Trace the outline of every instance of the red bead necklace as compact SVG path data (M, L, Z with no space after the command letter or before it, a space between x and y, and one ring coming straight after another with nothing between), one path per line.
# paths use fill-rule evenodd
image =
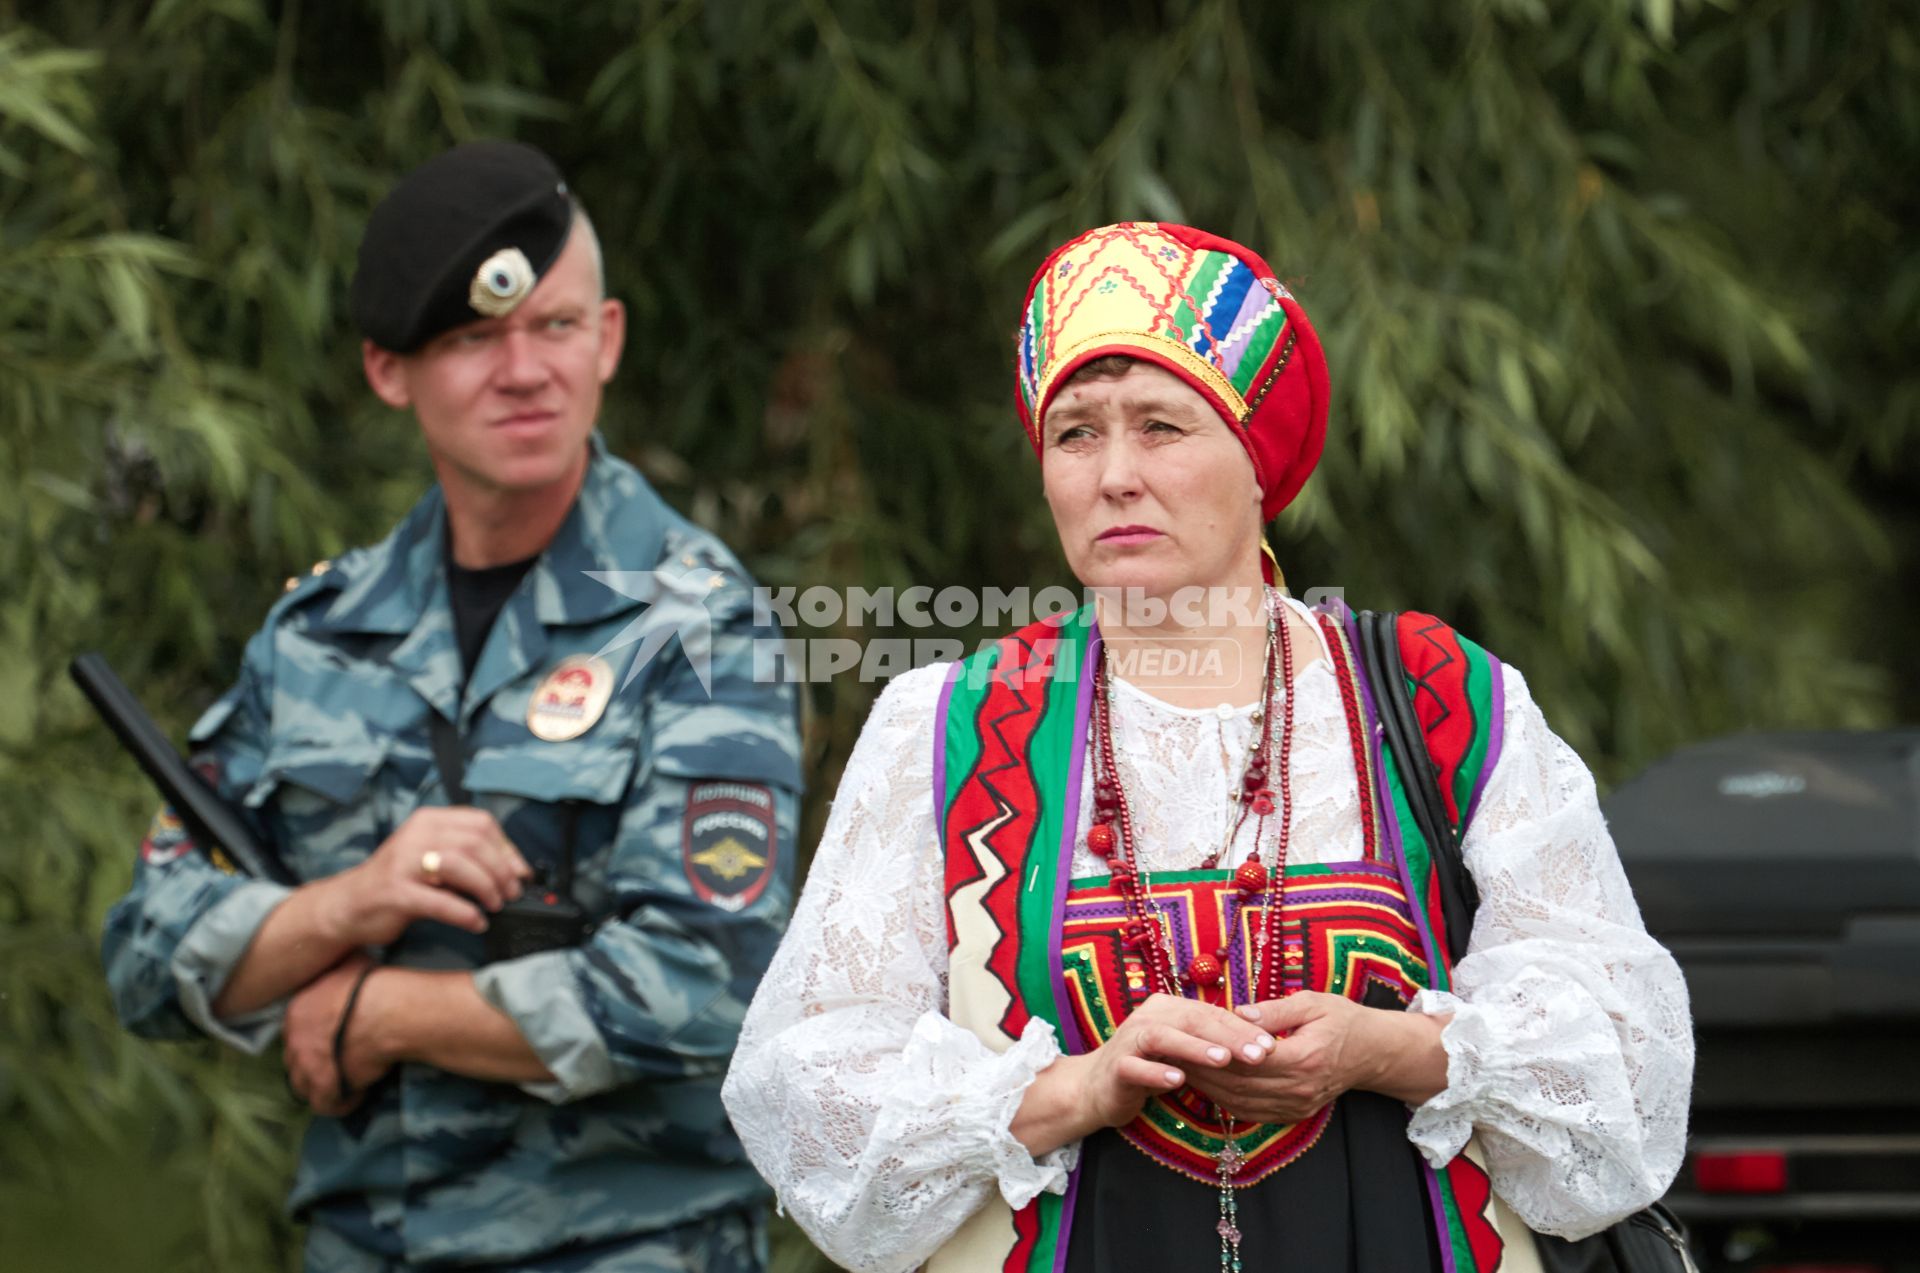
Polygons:
M1279 945L1291 817L1290 762L1294 720L1294 665L1290 627L1282 600L1269 594L1267 639L1260 698L1256 710L1260 729L1238 789L1230 797L1238 809L1222 848L1203 859L1204 868L1213 869L1251 815L1255 818L1254 851L1234 872L1235 889L1246 899L1264 893L1264 909L1249 962L1252 999L1256 1002L1284 993L1276 959L1267 958ZM1085 842L1091 853L1108 861L1111 879L1123 899L1123 941L1138 952L1156 991L1173 995L1218 985L1225 975L1231 948L1196 955L1184 970L1176 968L1171 943L1151 902L1150 881L1141 864L1125 791L1119 780L1112 729L1111 669L1101 649L1092 724L1095 738L1094 814ZM1233 1116L1221 1110L1225 1137L1216 1158L1220 1186L1220 1216L1217 1226L1223 1271L1241 1268L1235 1176L1243 1161ZM1261 861L1260 850L1268 819L1278 812L1278 834L1271 867ZM1271 719L1276 670L1284 691L1277 757ZM1279 800L1266 781L1271 768Z
M1252 992L1256 1001L1279 993L1278 978L1266 958L1277 938L1291 821L1290 758L1294 723L1292 638L1284 614L1275 617L1272 608L1284 604L1270 599L1268 640L1258 714L1260 731L1237 790L1231 797L1238 809L1225 843L1230 846L1250 816L1255 819L1255 852L1234 871L1235 888L1245 897L1265 894L1266 906L1250 964ZM1102 649L1092 721L1096 744L1093 819L1085 840L1090 852L1108 861L1111 878L1123 901L1123 940L1139 953L1156 991L1180 995L1186 986L1215 986L1223 979L1230 950L1198 954L1185 969L1176 968L1171 946L1150 900L1150 881L1139 856L1128 800L1119 778L1112 728L1111 671ZM1270 817L1278 824L1272 865L1262 862L1259 849ZM1284 687L1277 749L1271 721L1276 671ZM1218 850L1203 859L1203 869L1215 867L1222 853ZM1277 792L1267 784L1271 772Z

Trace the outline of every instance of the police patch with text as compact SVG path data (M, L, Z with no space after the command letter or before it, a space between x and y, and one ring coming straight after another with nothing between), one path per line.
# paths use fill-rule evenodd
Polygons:
M777 840L774 800L770 789L764 785L724 781L694 782L689 791L682 838L684 869L697 897L724 910L739 912L761 896L773 874L777 853Z

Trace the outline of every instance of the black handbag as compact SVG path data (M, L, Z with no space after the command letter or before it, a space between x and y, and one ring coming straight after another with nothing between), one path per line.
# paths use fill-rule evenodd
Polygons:
M1535 1233L1535 1246L1545 1273L1699 1273L1683 1223L1661 1203L1656 1203L1585 1239L1573 1240Z
M1408 802L1415 820L1434 855L1443 916L1447 924L1450 963L1463 958L1478 900L1477 887L1465 866L1462 847L1465 828L1449 821L1436 767L1424 742L1395 632L1396 614L1361 611L1355 615L1359 641L1356 653L1374 696L1384 742L1406 782ZM1535 1233L1535 1245L1544 1273L1699 1273L1683 1222L1658 1201L1599 1232L1577 1241Z

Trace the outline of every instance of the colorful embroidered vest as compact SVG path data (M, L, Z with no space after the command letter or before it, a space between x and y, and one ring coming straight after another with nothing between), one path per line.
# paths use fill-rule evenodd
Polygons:
M950 1017L999 1051L1011 1046L1035 1016L1052 1025L1063 1051L1077 1055L1098 1046L1148 991L1137 956L1118 940L1119 896L1105 877L1071 881L1099 636L1089 610L1028 626L954 666L936 713L933 800L945 851ZM1278 955L1284 987L1360 996L1378 985L1404 1003L1421 987L1447 988L1446 936L1432 849L1421 836L1393 757L1378 741L1372 691L1358 671L1352 614L1337 602L1316 612L1367 768L1359 785L1366 855L1359 861L1288 868ZM1503 708L1498 660L1429 615L1402 614L1396 630L1416 709L1458 840L1499 757ZM1537 1266L1528 1232L1493 1194L1476 1143L1444 1169L1423 1168L1443 1266L1453 1273L1531 1273ZM928 1263L929 1273L1054 1273L1066 1259L1077 1179L1064 1195L1044 1194L1016 1213L996 1193ZM1225 869L1155 874L1152 902L1168 920L1178 967L1196 950L1247 951L1265 901L1241 897ZM1153 1100L1121 1135L1152 1158L1202 1184L1212 1184L1223 1134L1206 1102L1184 1090ZM1255 1183L1311 1151L1329 1110L1295 1125L1238 1127L1242 1181ZM1229 1006L1249 998L1243 957L1208 997Z

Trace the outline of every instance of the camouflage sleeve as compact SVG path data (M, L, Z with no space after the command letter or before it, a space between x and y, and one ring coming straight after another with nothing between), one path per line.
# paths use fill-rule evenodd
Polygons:
M101 950L109 988L122 1023L136 1033L151 1038L190 1038L198 1031L250 1052L261 1051L277 1032L280 1012L276 1006L227 1023L215 1018L211 1006L266 916L288 893L287 888L220 870L196 847L171 809L162 806L140 847L131 890L108 912ZM251 642L238 683L210 707L190 733L196 766L213 778L221 794L238 808L260 773L265 746L267 714L260 666L268 648L264 632Z
M610 867L609 889L617 911L581 949L537 955L484 968L475 976L482 995L514 1020L557 1081L524 1085L531 1093L559 1103L646 1079L721 1075L727 1066L748 1003L777 946L790 910L801 783L795 687L756 674L755 644L779 639L777 629L755 628L745 610L717 622L711 650L709 690L686 659L678 657L653 689L641 764L626 801Z

